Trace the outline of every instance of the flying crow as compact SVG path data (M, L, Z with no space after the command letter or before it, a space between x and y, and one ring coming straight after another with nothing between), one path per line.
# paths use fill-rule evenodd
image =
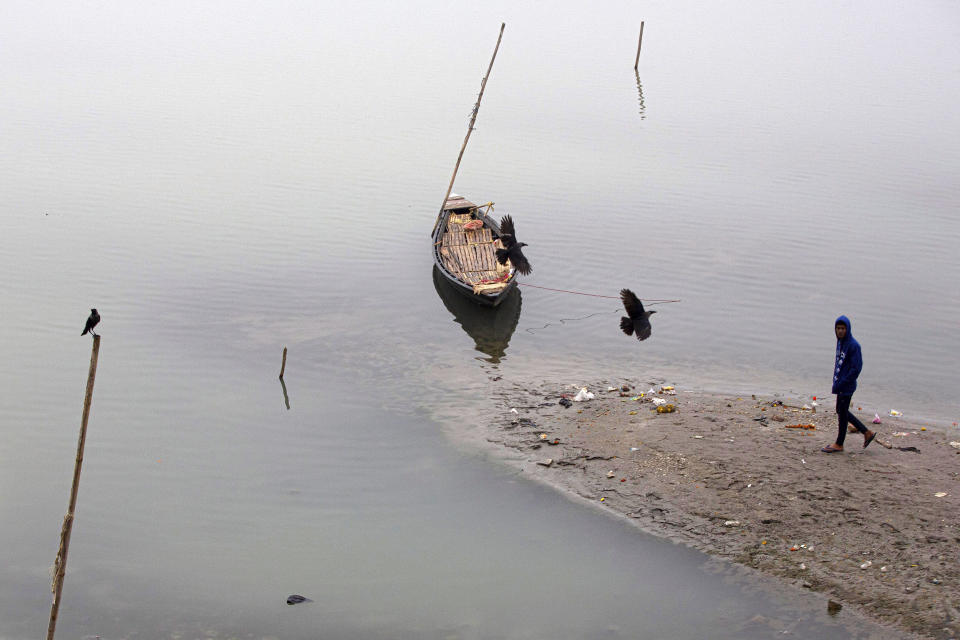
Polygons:
M532 271L532 267L520 249L528 244L516 241L514 224L510 215L506 215L501 219L500 230L500 239L504 247L503 249L496 249L496 255L497 261L501 264L506 264L508 260L519 273L523 275L529 275Z
M657 311L645 311L642 303L632 291L628 289L621 289L620 296L625 309L629 317L621 317L620 323L620 327L625 334L629 336L635 333L638 340L642 341L650 337L652 330L649 320L649 316Z
M98 324L100 320L100 315L95 308L91 309L91 313L86 321L85 327L81 335L85 335L89 332L94 336L98 335L93 331L94 327Z

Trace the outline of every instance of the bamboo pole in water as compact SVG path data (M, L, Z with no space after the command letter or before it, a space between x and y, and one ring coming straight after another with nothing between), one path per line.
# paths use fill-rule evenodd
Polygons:
M47 640L53 640L54 636L65 574L69 545L78 493L79 482L83 458L88 420L91 406L100 344L100 335L94 335L90 364L82 414L81 426L78 443L71 493L67 513L64 519L61 534L60 546L54 562L54 574L52 587L53 599L48 627Z
M477 101L474 106L466 135L459 153L454 170L439 212L431 235L436 232L436 229L439 224L448 198L453 188L454 183L460 164L475 123L486 84L490 74L502 37L506 23L502 23L497 42L485 76L482 81L479 95Z
M644 25L644 21L641 21L641 25L639 37L638 46L635 63L634 69L637 70L638 68L639 58L642 45L642 41Z
M288 348L284 347L282 355L282 364L280 373L278 377L282 380L284 376L286 359L287 355L287 349Z

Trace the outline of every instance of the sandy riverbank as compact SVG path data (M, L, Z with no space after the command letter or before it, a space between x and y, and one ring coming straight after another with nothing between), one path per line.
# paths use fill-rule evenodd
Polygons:
M822 593L877 620L926 637L960 638L960 535L956 518L960 504L960 451L948 443L960 439L960 431L935 429L901 418L881 417L884 424L874 427L863 413L859 414L893 449L876 442L864 450L860 434L849 434L844 453L824 454L818 450L836 437L836 417L830 396L816 413L798 408L811 399L740 397L677 390L677 395L645 393L662 384L626 379L597 380L587 385L597 398L565 408L557 403L563 393L572 397L577 389L555 383L528 384L497 378L494 394L502 409L486 435L490 442L522 453L516 460L526 473L624 515L644 529ZM675 404L677 412L657 414L653 397ZM796 424L813 425L815 429L787 428ZM629 385L626 395L618 387Z

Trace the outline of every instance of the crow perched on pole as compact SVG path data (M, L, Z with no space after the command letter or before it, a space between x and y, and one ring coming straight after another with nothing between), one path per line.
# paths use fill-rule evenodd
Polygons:
M645 311L642 303L632 291L628 289L621 289L620 296L625 309L629 317L621 317L620 324L620 328L625 334L629 336L635 333L638 340L642 341L650 337L652 330L649 320L649 316L657 311Z
M529 262L523 254L521 248L528 245L525 243L517 242L515 232L514 224L511 215L506 215L501 219L500 228L500 240L505 248L496 250L496 259L501 264L506 264L508 259L519 274L528 275L532 272L532 267Z
M89 332L94 336L98 335L93 331L94 327L98 324L100 320L100 316L97 310L93 308L86 322L84 329L81 335L85 335Z

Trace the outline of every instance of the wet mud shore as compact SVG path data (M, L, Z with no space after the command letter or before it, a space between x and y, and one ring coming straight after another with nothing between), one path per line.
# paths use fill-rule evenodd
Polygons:
M558 400L576 396L577 388L549 381L534 385L496 377L493 394L497 405L496 418L484 428L487 441L510 457L525 473L628 518L640 528L820 593L875 620L922 637L960 638L960 531L956 525L960 499L960 450L949 442L960 440L960 431L928 426L902 418L881 416L882 424L872 425L873 413L852 410L880 436L866 450L860 434L848 434L843 452L828 455L819 451L837 436L833 395L812 410L810 398L734 396L662 388L662 382L620 379L595 380L586 385L596 398L564 407ZM673 404L676 411L658 414L656 404Z

